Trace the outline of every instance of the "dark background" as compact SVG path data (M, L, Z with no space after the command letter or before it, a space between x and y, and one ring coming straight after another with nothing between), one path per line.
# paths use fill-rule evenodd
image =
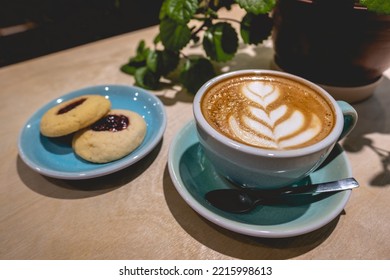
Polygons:
M158 24L158 14L163 0L0 0L0 67L69 48L131 31L153 25ZM9 34L9 27L27 27L26 31Z

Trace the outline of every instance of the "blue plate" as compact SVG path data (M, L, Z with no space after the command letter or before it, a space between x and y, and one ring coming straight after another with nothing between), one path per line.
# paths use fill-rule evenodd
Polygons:
M164 107L160 100L155 96L148 92L140 88L121 85L101 85L80 89L53 100L38 110L26 123L23 127L20 134L18 146L21 159L30 167L34 170L44 175L51 177L65 179L86 179L106 175L120 170L138 161L148 154L160 142L166 127L166 115ZM127 156L119 160L103 164L97 164L85 161L75 155L69 143L56 139L45 137L40 134L40 120L43 114L50 108L60 103L85 94L98 94L104 96L110 100L113 109L125 109L133 111L139 114L145 119L147 126L147 130L145 138L140 146Z
M177 190L182 197L194 210L207 219L220 226L233 231L247 235L259 237L276 238L296 236L315 230L325 225L337 217L344 208L351 194L351 190L323 195L295 197L289 204L259 206L249 213L241 214L234 214L222 211L210 205L204 197L207 192L214 189L231 188L230 184L218 175L211 164L204 155L197 138L195 124L192 120L179 132L171 143L168 161L170 175ZM351 177L351 169L344 151L337 144L323 165L300 183L315 183L326 182Z

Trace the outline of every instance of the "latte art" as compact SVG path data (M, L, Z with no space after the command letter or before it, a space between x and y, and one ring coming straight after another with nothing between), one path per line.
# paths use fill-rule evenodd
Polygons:
M231 130L237 138L244 142L257 146L277 149L280 148L284 149L303 144L309 140L314 138L321 130L321 120L313 112L310 117L310 120L307 121L303 113L298 110L292 110L288 108L286 104L281 105L272 111L268 106L277 101L280 96L278 89L270 85L257 81L244 85L242 89L243 96L254 102L258 107L247 105L251 115L241 115L241 121L246 126L240 126L236 115L231 115L229 119L229 125Z
M317 142L324 138L333 128L334 116L331 106L313 90L298 83L281 78L249 76L244 76L218 84L209 90L202 102L202 112L212 126L225 135L237 141L254 146L269 149L292 149L306 146Z

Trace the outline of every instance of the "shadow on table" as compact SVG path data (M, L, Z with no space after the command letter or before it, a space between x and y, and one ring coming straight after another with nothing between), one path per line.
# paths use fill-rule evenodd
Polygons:
M167 204L171 212L176 220L185 231L199 242L208 247L224 255L240 259L288 259L296 257L311 251L325 241L333 231L338 223L339 217L335 219L325 226L310 233L295 237L285 238L259 238L247 236L230 231L216 225L203 218L190 208L177 192L170 177L167 167L164 173L164 193ZM346 214L343 210L342 214Z
M343 148L350 153L359 152L364 149L369 149L378 156L378 160L382 166L382 170L371 178L370 185L377 187L381 187L390 186L390 153L389 146L383 147L384 143L375 143L371 140L369 135L375 133L385 135L390 135L390 128L389 124L390 120L390 112L388 109L390 106L390 81L388 78L384 77L373 96L366 100L359 103L353 104L353 106L358 113L359 118L356 126L352 132L348 135L343 144Z
M153 162L159 153L163 142L162 139L159 144L153 149L151 153L139 161L128 167L117 172L105 176L82 180L68 180L51 178L40 174L29 168L22 160L19 155L17 158L17 171L24 184L33 191L42 195L60 199L78 199L97 196L107 193L127 184L135 179L143 173Z

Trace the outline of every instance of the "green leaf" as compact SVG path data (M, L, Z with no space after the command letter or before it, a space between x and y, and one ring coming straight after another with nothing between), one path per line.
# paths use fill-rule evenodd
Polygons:
M167 0L164 2L165 8L164 6L165 14L165 15L169 17L171 19L180 24L186 24L191 20L192 16L196 13L198 6L198 0Z
M138 45L136 50L136 54L139 55L143 54L147 50L145 41L143 40L141 40Z
M274 8L276 1L277 0L235 0L239 5L241 8L245 9L248 13L252 13L256 15L260 14L264 14L269 12Z
M168 18L166 18L160 22L160 35L161 41L165 48L172 51L178 51L185 47L189 42L191 38L191 31L187 25L178 24L174 21Z
M248 13L243 17L241 24L240 33L244 43L249 44L258 44L265 40L270 36L273 24L273 22L269 15L267 14L253 15L255 14Z
M238 36L235 30L229 23L224 22L220 22L214 25L213 25L205 32L203 40L203 47L208 57L213 60L220 62L225 62L233 58L238 48Z
M165 0L162 4L161 9L160 7L159 18L160 21L164 19L168 16L167 14L167 10L168 0Z
M156 45L161 42L161 38L159 32L155 37L153 41L154 44Z
M160 62L162 66L161 65L160 71L159 69L161 75L166 75L177 68L178 65L180 60L179 54L177 52L173 52L168 50L165 50L161 52L161 57Z
M147 68L153 72L155 73L158 72L159 57L159 53L156 51L150 51L147 57L146 64Z
M146 62L146 59L150 50L150 49L146 47L145 41L142 40L137 47L136 51L136 55L130 59L129 63L135 65L142 63L141 64Z
M388 0L360 0L360 3L365 6L366 6L369 11L375 12L381 14L385 14L390 15L390 1Z
M136 70L134 75L135 79L135 84L143 88L148 89L158 89L160 83L159 82L160 77L158 74L154 73L146 67L141 67Z
M125 64L121 66L120 70L125 73L130 75L134 75L136 71L138 66L131 65L130 63L126 64Z
M215 76L216 74L213 67L211 63L208 59L204 58L191 58L193 59L188 59L184 65L180 75L180 81L187 90L192 93L196 93L199 88L206 82Z
M167 50L161 51L157 50L159 51L150 51L146 62L147 68L154 73L158 74L163 76L174 70L177 66L179 62L179 55L178 53Z
M124 65L121 66L121 71L128 74L133 75L134 75L137 69L146 65L147 58L150 51L150 49L146 47L145 41L142 40L138 45L136 50L136 54L135 56L130 58L128 63Z

